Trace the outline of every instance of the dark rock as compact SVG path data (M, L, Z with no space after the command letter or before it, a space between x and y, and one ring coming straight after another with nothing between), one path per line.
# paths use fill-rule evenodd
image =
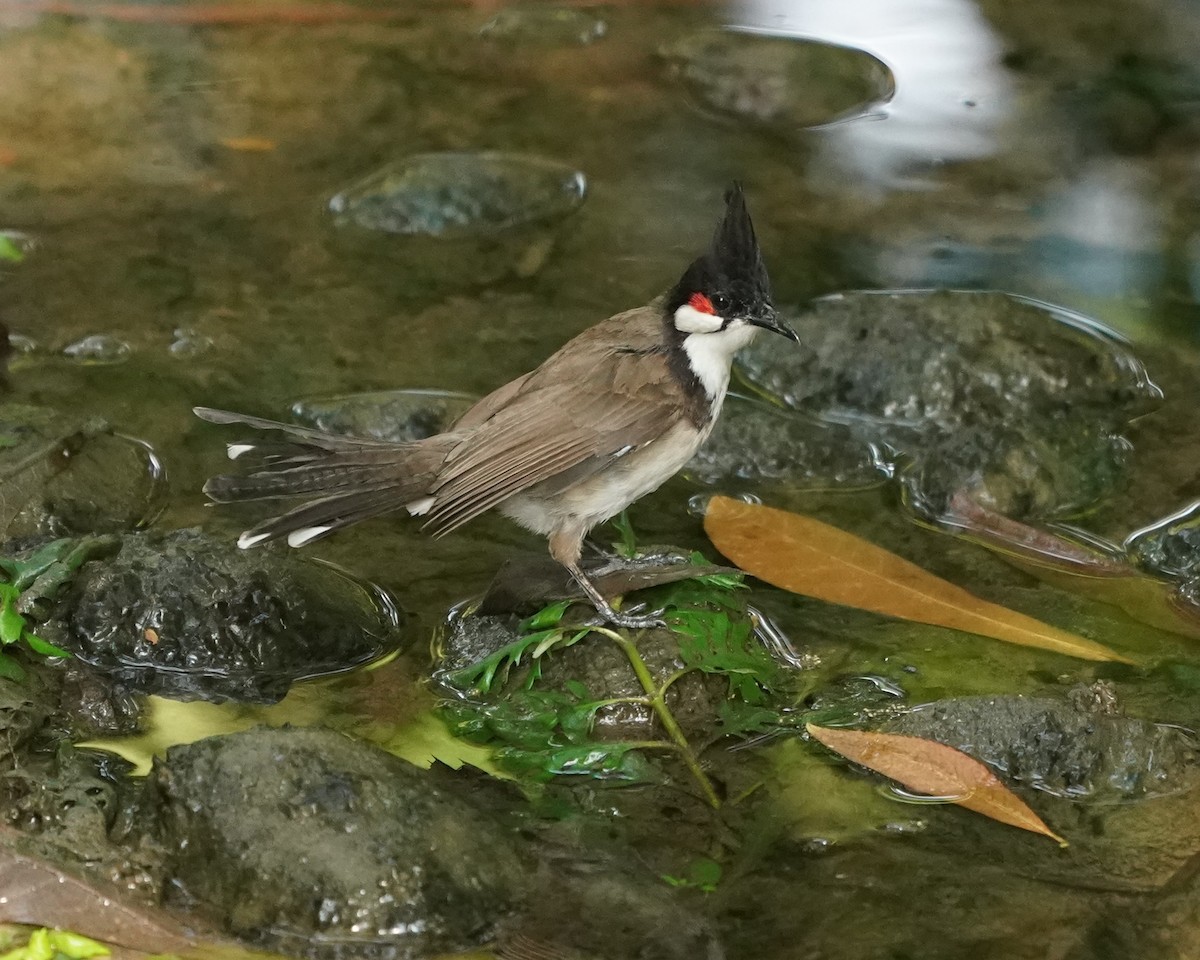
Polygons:
M592 695L605 698L640 697L646 695L626 655L607 638L597 635L548 657L542 669L540 683L553 689L574 681L582 683ZM668 688L665 696L666 704L686 736L702 741L717 730L721 706L729 696L729 682L725 677L694 670L685 674ZM666 734L653 710L647 705L635 703L617 703L605 707L596 713L592 733L597 739L613 741L664 738ZM668 629L641 631L637 641L637 650L656 684L661 684L685 667L679 648L679 637Z
M525 223L555 221L575 210L584 200L586 182L583 174L567 166L539 157L490 152L463 153L418 154L388 165L332 198L329 206L336 222L387 233L447 238L493 234Z
M63 416L51 410L18 403L0 404L0 482L5 496L0 501L0 533L6 538L57 537L75 534L126 530L151 521L161 509L165 485L163 469L153 449L141 441L115 434L105 422Z
M333 197L329 205L336 232L331 238L334 245L357 262L364 272L404 270L407 296L412 299L485 286L506 277L531 278L547 263L564 228L563 221L583 202L587 186L583 173L542 157L490 152L417 154L386 166Z
M883 725L886 731L931 739L963 750L1011 778L1057 796L1110 802L1159 796L1185 790L1196 783L1198 752L1194 739L1179 728L1113 714L1107 700L1103 711L1088 708L1095 704L1075 696L1071 701L1013 696L955 698L918 706Z
M84 863L112 862L120 856L109 841L108 835L121 807L120 790L112 769L113 757L65 747L51 760L25 771L28 789L7 809L7 818L26 832L44 837L68 852L71 858ZM114 761L117 767L123 766L123 761Z
M416 958L478 946L509 910L525 879L524 866L504 832L486 815L433 785L429 774L368 745L323 729L258 729L171 749L148 778L149 806L168 857L168 876L183 894L237 935L298 957Z
M798 488L829 488L848 489L882 483L884 475L877 466L869 444L857 438L841 425L822 423L814 418L785 411L765 403L733 395L727 398L720 417L710 437L684 469L684 476L701 483L710 484L733 481Z
M20 765L25 749L33 737L42 727L50 713L49 697L50 693L36 673L30 672L21 682L0 677L0 743L4 743L4 749L0 751L0 771Z
M1068 420L1036 424L991 425L976 432L966 430L937 436L915 449L916 462L902 477L909 504L923 516L939 519L945 515L955 494L963 494L982 507L1009 518L1076 515L1122 487L1128 476L1132 447L1128 440L1103 425L1072 417Z
M889 68L867 52L806 39L777 37L725 29L705 29L673 41L659 51L675 74L702 107L720 114L785 130L824 124L860 111L869 104L890 99L895 85Z
M538 689L563 689L567 683L580 682L594 699L643 697L645 693L626 655L604 635L595 634L578 643L541 658ZM487 616L467 615L453 618L440 645L439 675L473 665L520 638L519 619L512 616ZM717 725L719 707L727 695L728 682L725 678L696 671L686 674L667 691L666 701L687 736L711 734ZM619 703L606 706L597 711L591 732L596 740L614 741L655 739L664 735L653 711L645 704ZM683 668L677 636L667 629L640 631L636 648L654 679L659 684ZM492 695L501 700L507 688L495 690Z
M291 413L297 421L330 433L368 438L392 442L406 442L425 438L444 431L473 405L477 398L468 394L447 391L414 389L363 393L296 401L291 408Z
M475 611L479 616L514 613L523 616L534 614L549 602L565 599L584 599L584 593L564 567L546 555L516 557L505 561L497 572ZM639 548L637 557L630 559L615 555L582 559L580 564L599 591L607 597L615 597L703 575L737 573L737 569L714 564L697 563L694 558L671 547L644 546Z
M757 389L789 408L827 422L844 425L857 441L873 444L885 469L901 473L909 505L925 518L937 520L954 494L964 492L993 510L1014 518L1072 513L1095 503L1123 479L1129 446L1119 433L1130 419L1152 408L1162 397L1141 364L1112 337L1068 312L1001 293L849 293L818 300L807 313L789 318L804 344L801 350L783 351L762 339L742 354L738 373Z
M1176 579L1185 579L1200 576L1200 505L1194 504L1184 510L1163 519L1130 535L1125 544L1128 555L1141 568Z
M240 551L234 545L193 530L126 535L115 558L85 563L59 596L44 632L86 663L135 690L178 698L275 702L299 679L345 670L374 658L398 645L398 615L391 597L375 585L355 580L337 568L273 550Z
M470 691L457 690L453 674L476 665L524 636L520 616L503 610L505 603L517 600L520 613L533 613L554 598L578 594L561 580L561 566L555 575L552 571L531 581L546 590L540 601L505 586L502 579L512 579L513 571L502 572L479 607L454 611L437 644L438 675L457 696ZM721 705L730 697L728 677L698 669L685 670L680 634L668 628L638 630L635 647L656 685L682 673L666 690L666 704L687 737L703 739L717 732ZM570 692L584 687L590 700L641 698L647 695L627 655L610 638L595 632L575 644L558 648L539 658L536 674L537 690ZM609 596L633 591L612 586L618 582L650 589L630 601L656 606L664 594L654 587L669 591L671 584L705 573L725 573L727 568L691 566L684 557L666 551L629 561L614 557L602 565L596 581ZM646 740L665 736L655 712L647 704L623 702L605 705L595 713L590 735L604 741ZM585 600L565 612L561 624L568 636L584 626L574 626L595 617L589 602ZM525 672L519 669L485 696L491 701L500 701L524 682ZM759 626L739 595L727 616ZM772 645L757 635L753 642L772 650ZM633 579L639 569L644 580L639 584Z
M110 334L95 334L87 336L64 347L62 351L63 355L77 362L88 365L105 365L119 363L128 359L132 352L131 346L126 342Z
M502 10L480 28L480 36L488 39L499 40L525 45L561 45L566 44L587 45L604 37L607 32L607 23L588 11L548 4L517 6Z
M59 709L75 737L82 739L128 736L137 732L141 715L140 701L128 689L105 674L73 658L64 663Z

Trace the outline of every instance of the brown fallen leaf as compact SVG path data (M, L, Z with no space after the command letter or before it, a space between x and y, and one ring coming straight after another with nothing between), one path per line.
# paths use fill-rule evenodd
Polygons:
M343 3L254 3L188 3L184 4L98 3L93 0L0 0L0 11L13 10L24 13L48 14L72 18L101 18L120 22L143 23L172 23L202 26L230 26L275 23L299 25L365 21L370 22L398 19L413 16L405 4L391 6Z
M276 142L268 138L253 136L222 138L219 142L222 146L233 151L246 152L270 152L275 150L277 146Z
M1104 646L985 600L868 541L810 517L718 496L711 499L704 520L704 529L715 546L742 570L783 589L827 601L903 619L975 633L1008 642L1096 661L1135 662Z
M106 942L152 954L177 953L190 949L196 942L193 932L159 910L129 901L128 895L78 878L42 859L13 849L21 840L12 830L2 829L0 833L0 922L66 928Z
M1002 783L988 767L961 751L937 742L909 736L845 729L832 729L806 724L806 730L812 737L843 757L896 781L913 792L935 797L947 797L949 801L1000 822L1049 837L1065 848L1069 843L1049 828L1040 817Z
M1162 630L1200 640L1200 612L1182 600L1179 583L1138 570L1116 545L1106 545L1106 549L1076 540L1057 530L1034 527L999 515L962 494L951 497L947 512L938 522L942 526L993 551L1015 566L1060 589L1088 597L1098 602L1116 606L1135 619Z

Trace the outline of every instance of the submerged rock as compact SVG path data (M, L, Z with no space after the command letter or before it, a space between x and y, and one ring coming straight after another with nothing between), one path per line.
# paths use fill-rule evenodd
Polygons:
M479 29L480 37L524 44L570 44L587 45L604 37L607 32L607 23L588 11L548 4L544 5L523 5L502 10Z
M192 529L163 533L126 535L115 557L84 563L56 600L52 616L40 631L93 667L136 690L175 698L275 702L299 679L346 670L376 657L398 645L398 615L392 598L379 587L354 579L331 565L300 559L285 551L246 551Z
M578 643L540 659L537 678L539 688L555 691L569 690L571 685L582 685L587 695L580 700L602 700L643 697L645 693L628 657L607 637L595 633ZM456 670L472 666L522 638L519 619L513 616L470 614L453 618L440 645L442 658L437 674L445 680ZM719 708L727 696L728 681L720 676L690 671L668 689L665 701L687 736L711 734L717 726ZM593 739L609 742L661 738L665 735L653 710L643 703L619 702L597 710L588 732ZM661 683L684 668L677 635L666 629L640 631L636 648L655 682ZM488 699L503 700L511 688L502 684ZM530 732L550 742L549 732L538 729L531 717Z
M437 677L448 695L465 703L455 720L462 731L477 738L516 741L519 748L545 752L557 743L643 741L667 736L656 713L647 703L635 702L647 693L629 655L610 636L587 629L595 613L586 599L542 623L540 611L550 600L579 594L556 563L543 570L527 567L502 571L479 606L454 611L436 644ZM628 603L645 603L649 609L666 608L673 627L645 629L636 632L636 653L655 685L673 678L665 693L666 704L687 737L702 740L720 735L723 708L733 700L731 672L754 688L755 679L776 680L790 646L782 635L733 588L702 583L696 577L732 572L726 568L694 565L686 554L664 550L630 560L614 559L588 568L594 583L608 596L625 595ZM529 639L554 630L573 641L533 655ZM542 714L529 720L527 737L511 721L523 709ZM481 672L499 656L499 668L489 672L498 679L480 684ZM575 706L604 700L599 709L574 711ZM564 724L562 741L554 732L555 723ZM541 592L541 602L535 601L529 590ZM520 647L518 657L503 651ZM520 618L532 612L534 621Z
M147 811L168 854L167 873L171 883L232 933L294 956L321 958L363 957L403 960L468 949L486 940L520 894L527 874L508 834L485 814L433 785L433 776L368 745L324 729L259 729L172 748L149 777Z
M797 129L830 122L890 98L895 85L889 68L867 52L806 39L767 36L728 29L705 29L674 41L659 51L671 70L701 106L718 113L782 129Z
M781 484L793 488L829 488L848 489L878 484L885 478L877 466L869 444L857 439L844 426L822 423L813 418L793 414L762 402L733 395L728 397L712 434L682 472L689 478L700 483L713 484L732 480L766 484Z
M1125 546L1128 556L1139 566L1146 570L1176 579L1188 579L1200 576L1200 502L1133 533L1126 541Z
M328 205L337 231L332 241L357 262L365 273L404 271L406 297L413 299L483 286L512 275L524 279L536 275L550 259L567 217L584 201L587 181L582 173L558 162L535 156L491 152L419 154L388 165L333 197Z
M987 509L1011 518L1078 514L1116 490L1126 481L1133 448L1128 440L1100 424L1074 418L1040 424L993 425L989 428L943 434L906 451L917 461L901 474L908 505L925 517L944 518L954 495L960 493Z
M884 469L901 473L911 507L927 518L939 517L951 496L962 491L991 510L1016 518L1065 514L1094 503L1122 480L1129 447L1119 433L1128 420L1152 408L1162 396L1139 361L1105 332L1064 311L1003 293L849 293L816 301L808 312L789 318L805 348L786 352L761 338L741 355L738 374L757 390L785 406L828 423L843 424L857 441L873 444Z
M37 673L30 673L20 681L0 677L0 743L4 743L4 749L0 751L0 772L20 765L23 749L42 727L50 713L49 693Z
M1196 740L1179 728L1113 714L1109 698L1077 697L1070 701L1014 696L957 698L920 705L885 724L885 731L927 738L961 749L1011 778L1057 796L1110 802L1159 796L1187 789L1196 783L1198 753Z
M493 234L530 222L556 220L574 211L584 200L586 185L584 174L570 167L541 157L492 152L472 153L421 153L388 165L331 198L329 206L336 222L387 233L447 238Z
M35 834L48 841L79 863L100 864L121 879L138 872L129 861L130 853L117 850L109 840L109 833L120 811L122 798L117 776L126 771L124 762L106 754L77 750L64 744L54 757L38 757L22 776L24 790L9 800L5 818L29 834Z
M126 530L151 521L161 509L166 474L154 450L142 441L116 434L105 422L61 415L52 410L19 403L0 404L0 533L6 540Z
M292 416L300 422L326 432L393 442L406 442L425 438L444 431L478 399L468 394L447 391L414 389L362 393L296 401L291 408Z
M63 348L63 354L71 359L83 364L98 365L121 363L131 355L132 349L128 343L108 334L94 334L76 341Z

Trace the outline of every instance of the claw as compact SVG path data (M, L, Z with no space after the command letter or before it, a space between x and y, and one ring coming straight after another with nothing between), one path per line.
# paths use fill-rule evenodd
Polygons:
M666 623L663 618L664 610L658 610L645 614L640 615L618 611L605 601L603 606L597 604L596 609L601 618L611 624L628 629L648 629L665 627Z

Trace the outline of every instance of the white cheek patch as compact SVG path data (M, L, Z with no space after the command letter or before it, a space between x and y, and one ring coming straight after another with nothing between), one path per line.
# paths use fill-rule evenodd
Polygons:
M686 333L714 333L721 329L723 322L721 317L703 312L696 309L689 304L685 303L676 309L674 316L674 324L677 330Z
M727 389L732 361L735 354L753 339L756 328L736 322L720 333L700 336L692 335L685 337L682 345L692 370L701 383L711 401L719 403Z

